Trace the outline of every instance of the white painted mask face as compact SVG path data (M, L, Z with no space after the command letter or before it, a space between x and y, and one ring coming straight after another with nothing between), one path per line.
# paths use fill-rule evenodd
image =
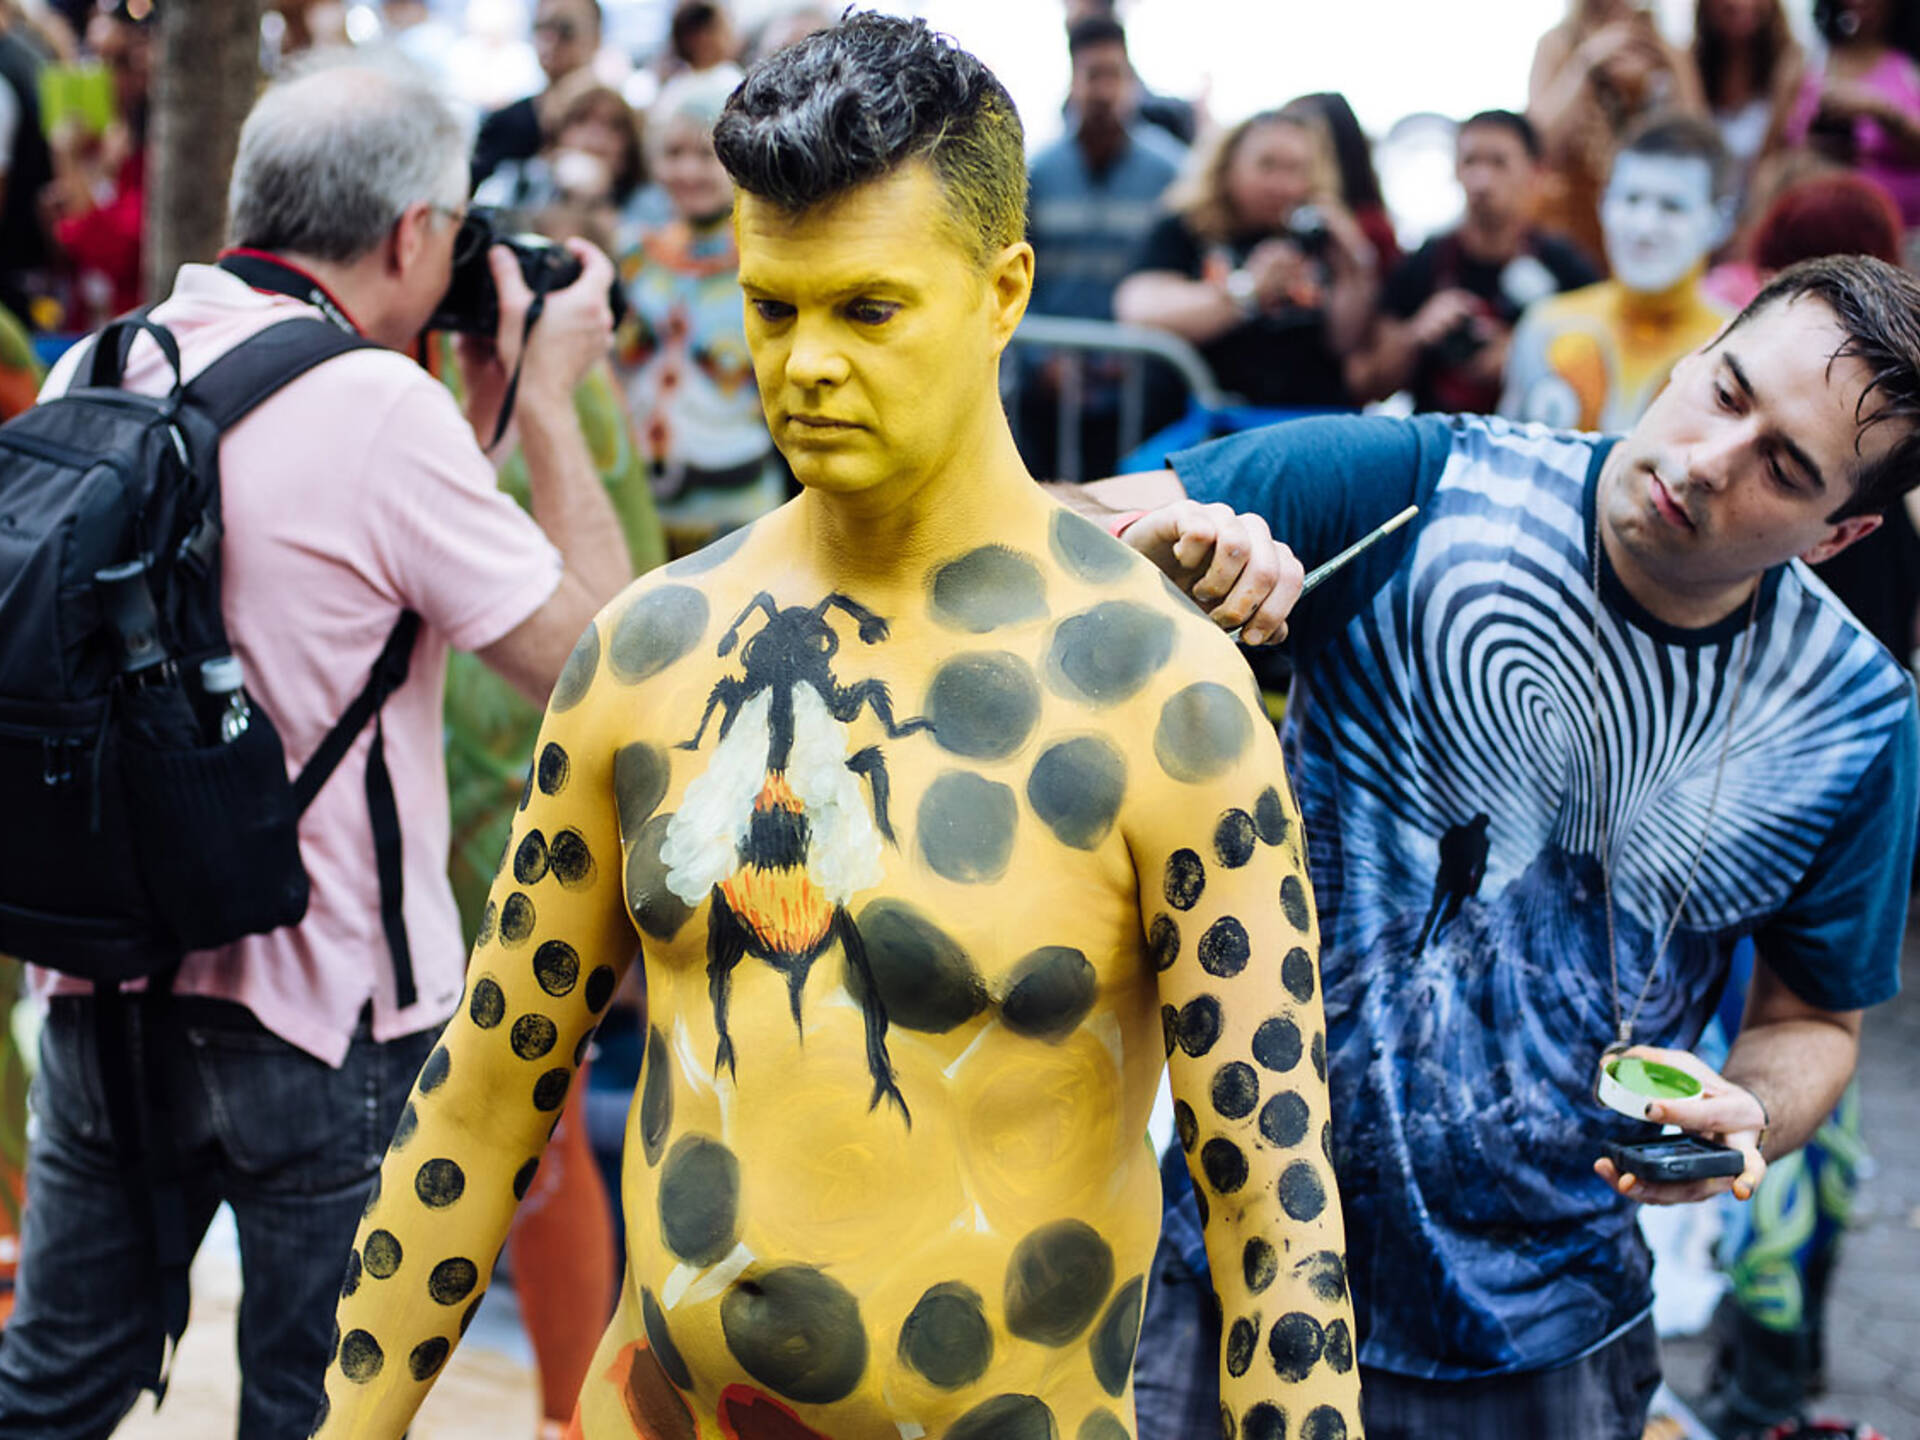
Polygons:
M1680 282L1717 242L1722 225L1720 208L1713 202L1711 166L1700 158L1622 153L1617 159L1599 211L1608 255L1615 277L1629 289L1641 292L1661 292Z

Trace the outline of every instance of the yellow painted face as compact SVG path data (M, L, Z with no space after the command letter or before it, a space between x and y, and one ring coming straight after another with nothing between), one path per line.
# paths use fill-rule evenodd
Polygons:
M1009 246L984 267L955 242L942 185L927 164L919 161L797 216L751 193L741 193L735 212L746 332L769 430L803 485L837 495L916 489L920 481L982 449L1000 413L997 358L1020 319L1031 287L1032 251L1025 243Z

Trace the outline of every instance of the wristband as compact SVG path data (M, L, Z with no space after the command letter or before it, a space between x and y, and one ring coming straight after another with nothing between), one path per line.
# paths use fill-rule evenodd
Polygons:
M1149 513L1145 510L1133 510L1109 516L1104 522L1104 528L1116 539L1122 538L1124 533L1133 523Z

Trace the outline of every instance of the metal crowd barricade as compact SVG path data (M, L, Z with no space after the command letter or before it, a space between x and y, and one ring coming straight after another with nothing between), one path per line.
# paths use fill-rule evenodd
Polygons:
M1013 346L1054 353L1060 358L1060 385L1055 417L1057 476L1047 477L1076 481L1100 478L1082 473L1081 420L1086 405L1086 360L1096 354L1120 356L1123 368L1118 417L1118 453L1124 457L1144 441L1148 360L1159 360L1177 374L1188 391L1189 407L1214 412L1232 401L1219 387L1208 365L1191 344L1164 331L1090 319L1028 314L1013 338ZM1003 366L1003 376L1010 387L1039 373L1039 363ZM1017 435L1019 406L1011 404Z

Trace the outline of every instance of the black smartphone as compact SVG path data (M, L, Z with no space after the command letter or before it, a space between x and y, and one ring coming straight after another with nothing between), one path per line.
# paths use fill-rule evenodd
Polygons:
M1605 1142L1603 1152L1620 1173L1633 1175L1643 1181L1657 1183L1683 1182L1739 1175L1744 1168L1744 1157L1734 1149L1686 1135L1678 1135L1637 1143Z

